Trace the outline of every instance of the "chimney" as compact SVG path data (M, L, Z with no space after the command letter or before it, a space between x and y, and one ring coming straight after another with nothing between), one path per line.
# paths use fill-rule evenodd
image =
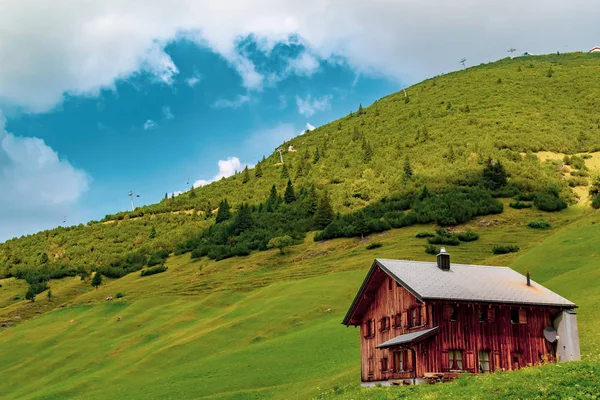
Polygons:
M448 271L450 270L450 255L446 252L445 248L441 247L440 254L437 255L437 265L441 270Z
M527 286L531 286L530 275L529 271L528 270L526 274Z

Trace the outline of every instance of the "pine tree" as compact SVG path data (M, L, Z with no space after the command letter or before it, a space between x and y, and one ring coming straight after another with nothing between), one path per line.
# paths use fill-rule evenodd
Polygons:
M358 127L354 126L353 130L352 139L354 141L358 141L360 139L361 135L360 131L359 131Z
M423 200L429 197L430 197L430 193L428 190L426 185L425 185L420 193L418 197L419 200Z
M248 166L246 166L243 171L242 181L244 185L250 181L250 176Z
M269 197L267 200L266 211L269 212L273 212L277 206L279 202L279 198L277 192L276 186L273 183L270 193Z
M151 229L151 233L150 231L149 237L150 239L154 239L156 236L156 230L154 226Z
M313 159L313 164L315 164L319 161L320 157L319 148L316 148Z
M322 195L317 206L315 217L315 225L317 229L323 229L332 222L335 216L327 190L325 190Z
M168 193L165 193L164 200L167 200L168 198Z
M207 219L211 218L213 214L212 210L212 206L211 206L210 202L206 205L205 212L205 219Z
M369 144L366 140L366 138L363 138L362 148L364 152L363 156L363 160L365 164L370 162L372 158L373 154L373 150Z
M301 160L296 171L295 178L296 179L300 178L300 177L304 176L304 162Z
M495 190L499 189L507 184L507 174L502 164L498 161L496 162L489 158L487 164L484 168L483 173L483 183L485 187L491 190Z
M307 205L307 211L309 215L314 215L316 212L318 204L318 198L316 190L316 187L314 183L312 183L309 190L306 203Z
M40 260L41 264L46 264L48 262L49 258L47 254L47 252L46 254L45 252L41 254Z
M357 115L360 116L364 114L364 110L363 109L362 104L359 104L359 109L358 107Z
M310 154L307 147L306 149L305 147L305 150L302 157L304 160L308 160L310 158Z
M256 166L255 169L255 177L257 178L261 178L263 174L262 169L262 163L259 162Z
M216 223L219 223L227 220L231 217L230 206L225 198L224 200L220 202L219 207L216 218Z
M196 193L193 187L192 187L190 191L189 198L196 198Z
M52 291L50 288L47 293L47 297L50 302L53 297Z
M237 212L234 219L232 228L235 235L239 235L246 230L253 228L254 222L252 216L251 210L248 204L243 203L240 208Z
M288 204L294 202L296 199L295 193L293 187L291 180L288 179L288 181L286 189L284 195L284 202Z
M289 177L289 172L286 164L284 164L281 171L281 178L284 179L288 179Z
M96 271L96 273L95 273L91 283L91 286L95 287L97 291L98 287L102 284L102 276L100 272Z
M404 168L403 166L405 180L406 179L408 179L412 177L413 175L412 166L411 168L410 161L408 155L405 157Z

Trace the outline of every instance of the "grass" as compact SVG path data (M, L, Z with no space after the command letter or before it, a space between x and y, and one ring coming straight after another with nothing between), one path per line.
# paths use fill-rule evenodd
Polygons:
M481 239L452 248L453 262L513 265L519 270L530 269L534 280L545 284L579 304L580 332L585 363L544 368L463 380L452 384L418 388L359 389L359 331L339 324L374 257L431 260L435 257L423 253L423 239L414 238L417 232L436 227L416 226L372 236L384 246L368 252L360 239L344 239L315 243L310 238L281 256L275 250L217 262L202 259L192 262L187 255L169 258L165 273L144 277L134 274L104 283L97 291L77 277L52 282L54 301L49 303L42 292L35 303L20 301L0 309L0 319L8 319L17 312L28 321L0 331L0 353L2 357L0 391L5 399L121 398L138 399L199 398L227 399L298 398L394 398L411 395L421 398L447 398L496 394L501 398L513 398L517 388L532 379L524 393L534 398L546 381L546 393L570 383L578 376L583 389L591 384L590 373L597 373L600 356L597 315L594 305L599 299L598 284L585 286L590 282L600 282L591 254L594 234L600 227L600 215L586 216L582 207L552 214L510 209L490 220L482 217L464 227L478 233ZM523 249L520 253L492 257L490 249L497 243L515 243ZM523 221L543 217L552 222L552 230L532 230ZM2 297L16 293L20 281L3 280ZM572 255L570 245L587 236L590 240L576 248L577 256ZM128 296L108 303L104 299L122 290ZM38 308L46 304L57 309L36 317ZM574 259L590 261L573 264Z

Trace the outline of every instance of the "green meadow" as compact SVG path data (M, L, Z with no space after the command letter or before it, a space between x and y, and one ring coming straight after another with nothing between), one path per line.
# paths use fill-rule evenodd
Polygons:
M432 386L359 389L359 335L357 329L344 327L340 322L374 257L432 260L424 251L424 239L414 238L417 232L434 228L420 225L359 239L341 239L315 243L309 238L301 245L293 247L283 257L273 250L216 262L205 259L190 261L189 254L170 258L167 272L142 278L138 273L104 283L97 291L77 277L52 281L53 299L46 299L42 293L34 303L21 302L3 307L4 317L17 314L28 321L0 331L0 392L5 399L102 399L106 398L157 399L208 398L220 399L311 398L377 399L410 397L423 398L590 398L600 392L600 309L600 272L597 259L596 240L600 231L600 216L578 205L560 213L549 214L529 209L517 210L508 207L502 215L474 220L468 227L480 234L480 240L448 249L454 262L509 265L522 272L528 269L536 280L577 303L583 362L545 366L481 377L465 378L450 384ZM522 247L519 253L496 256L490 250L496 243L513 243ZM551 222L551 230L530 229L525 222L542 217ZM20 283L12 278L1 281L4 290L18 292ZM126 296L108 303L104 298L122 291ZM366 251L366 246L374 240L383 243L381 248ZM54 309L42 314L43 307Z

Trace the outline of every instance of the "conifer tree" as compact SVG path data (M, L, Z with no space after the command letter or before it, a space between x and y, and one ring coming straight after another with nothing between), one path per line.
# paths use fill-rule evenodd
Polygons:
M413 173L412 169L408 155L405 157L404 168L403 166L405 180L406 179L408 179L412 177Z
M284 179L288 179L289 177L289 172L286 164L284 164L281 171L281 178Z
M243 171L242 180L243 184L245 184L249 182L250 180L250 176L248 166L246 166Z
M317 229L323 229L332 222L335 216L327 190L325 190L319 200L316 211L315 216L315 225Z
M168 193L165 193L164 200L167 200L168 198Z
M256 164L255 171L255 177L257 178L261 178L263 174L262 169L262 163L260 162Z
M91 286L95 287L97 291L98 287L102 284L102 276L100 272L96 271L96 273L95 273L91 283Z
M352 140L354 141L358 141L360 139L361 135L359 129L358 131L358 127L354 126L353 131Z
M196 193L193 187L192 187L190 191L189 198L196 198Z
M235 235L239 235L246 230L253 228L254 223L249 205L245 203L243 203L240 208L237 212L234 219L232 228Z
M297 199L296 198L292 183L290 179L288 179L288 181L286 189L284 195L284 202L288 204L293 202Z
M300 177L304 176L304 162L301 160L296 171L295 178L296 179L300 178Z
M211 218L213 214L212 211L212 207L210 203L210 202L206 205L205 212L205 219L207 219Z
M220 202L219 207L216 218L216 223L219 223L227 220L231 217L230 206L225 198L224 200Z
M316 148L313 159L313 164L315 164L319 161L320 157L319 148Z
M364 163L369 163L371 160L373 155L373 151L371 147L367 141L366 142L366 138L363 138L362 148L364 152L363 155L363 159Z
M305 147L305 150L302 157L304 160L308 160L310 158L310 154L307 147L306 149Z
M358 107L357 115L359 116L363 115L364 111L362 105L363 104L359 104L359 109Z
M269 197L267 200L266 211L269 212L273 212L275 209L278 203L279 198L277 192L276 186L273 183L270 193Z
M156 236L156 230L154 226L151 229L151 233L150 231L149 237L150 239L154 239Z
M315 215L318 204L318 198L315 185L313 181L310 187L307 198L307 212L311 215Z

